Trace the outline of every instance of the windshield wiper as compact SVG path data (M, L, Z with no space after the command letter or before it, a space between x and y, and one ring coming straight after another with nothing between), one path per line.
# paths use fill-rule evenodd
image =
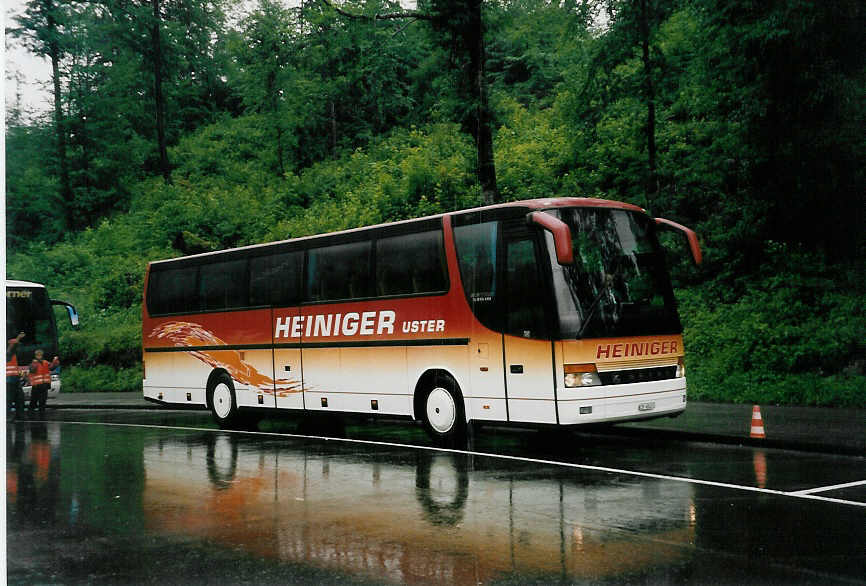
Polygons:
M577 334L576 338L581 339L589 324L590 324L603 296L608 292L612 285L614 280L614 275L605 273L603 279L601 290L599 291L590 307L586 317L580 329Z

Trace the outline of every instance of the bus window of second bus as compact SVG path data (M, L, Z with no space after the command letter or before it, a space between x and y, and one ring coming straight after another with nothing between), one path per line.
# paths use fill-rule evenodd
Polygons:
M23 331L25 335L23 345L41 345L51 343L53 336L53 329L48 298L44 289L14 290L20 292L20 296L10 296L7 292L6 305L6 319L7 337L12 337Z

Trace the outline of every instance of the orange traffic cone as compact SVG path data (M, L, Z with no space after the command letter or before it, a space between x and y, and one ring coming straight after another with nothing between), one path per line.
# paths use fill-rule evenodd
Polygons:
M765 433L759 405L754 405L752 413L750 438L761 439L765 439Z

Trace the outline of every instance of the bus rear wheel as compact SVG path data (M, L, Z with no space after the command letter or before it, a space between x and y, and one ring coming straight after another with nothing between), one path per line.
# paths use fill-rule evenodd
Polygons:
M462 396L456 384L448 378L438 377L428 388L422 402L422 412L425 429L436 445L443 447L458 447L466 440L466 422Z

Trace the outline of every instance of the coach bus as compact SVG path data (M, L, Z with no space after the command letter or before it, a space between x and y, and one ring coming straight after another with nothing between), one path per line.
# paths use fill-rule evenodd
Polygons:
M56 322L52 306L61 306L65 308L72 326L77 328L79 321L78 313L73 305L64 301L50 299L45 286L39 283L13 280L5 280L6 300L6 330L7 338L13 338L23 332L16 359L18 372L23 386L25 399L29 399L31 390L28 367L37 349L42 349L46 358L50 360L55 356L60 354ZM59 371L51 374L51 384L48 396L53 397L60 393L61 381ZM13 367L7 363L7 376Z
M600 199L560 198L520 201L333 233L149 263L143 305L144 398L161 404L207 407L222 428L248 423L275 411L284 410L400 416L420 421L440 445L460 441L472 421L566 426L678 415L687 406L681 325L657 232L658 228L676 229L687 237L695 262L702 260L696 233L667 219L652 218L638 206Z

